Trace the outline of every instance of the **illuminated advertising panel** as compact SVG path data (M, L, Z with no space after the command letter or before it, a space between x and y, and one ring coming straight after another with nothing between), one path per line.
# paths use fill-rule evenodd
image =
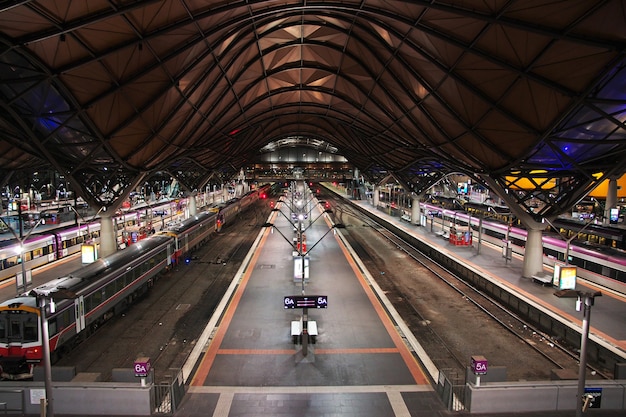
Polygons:
M83 244L81 248L81 252L82 262L84 264L92 263L96 261L98 259L97 252L97 246L94 244Z
M309 260L310 260L308 256L304 257L304 268L303 265L303 256L294 256L294 282L301 282L303 278L303 272L305 281L309 281Z
M562 266L560 269L559 289L575 289L576 285L576 281L577 269L575 266Z

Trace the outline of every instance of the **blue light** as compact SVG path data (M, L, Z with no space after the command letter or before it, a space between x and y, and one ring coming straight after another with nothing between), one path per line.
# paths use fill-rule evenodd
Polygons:
M39 118L39 121L42 126L46 128L47 131L53 131L58 128L61 124L60 121L53 117L41 117L43 118Z

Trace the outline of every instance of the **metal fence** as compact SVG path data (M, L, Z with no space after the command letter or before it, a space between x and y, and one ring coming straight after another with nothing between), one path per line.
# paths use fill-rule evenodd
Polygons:
M441 369L439 372L439 376L436 391L449 411L465 411L465 387L466 383L464 374L461 370L449 368L451 369Z
M154 385L153 413L159 415L173 415L182 401L185 391L184 380L182 370L178 369L179 370L173 370L173 376L171 380L158 383Z

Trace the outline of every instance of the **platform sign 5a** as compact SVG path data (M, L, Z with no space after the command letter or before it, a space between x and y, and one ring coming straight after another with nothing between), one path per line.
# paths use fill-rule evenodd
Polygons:
M472 356L471 359L471 366L472 370L475 375L483 375L487 374L488 364L488 363L487 359L483 356Z
M151 367L150 358L146 357L141 357L143 358L137 358L134 363L134 369L136 378L137 377L147 377L150 371Z
M284 309L305 308L327 308L328 304L327 295L293 295L289 296L284 296Z

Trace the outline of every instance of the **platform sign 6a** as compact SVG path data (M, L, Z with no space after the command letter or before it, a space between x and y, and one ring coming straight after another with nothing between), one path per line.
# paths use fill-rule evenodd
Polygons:
M472 356L471 359L471 366L472 370L475 375L483 375L487 374L488 364L488 363L487 359L483 356Z
M284 309L305 308L327 308L328 304L327 295L294 295L290 296L284 296Z
M144 357L142 358L137 358L134 363L134 368L135 376L138 377L147 377L150 371L151 367L150 358Z

